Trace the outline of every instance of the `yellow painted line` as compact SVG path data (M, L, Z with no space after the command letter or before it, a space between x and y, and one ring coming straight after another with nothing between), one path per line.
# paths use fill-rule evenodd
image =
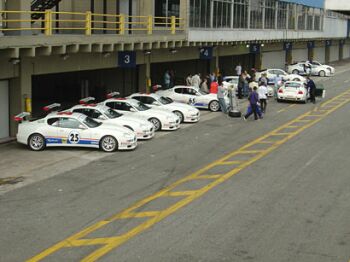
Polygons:
M287 136L292 135L295 133L293 132L280 132L278 133L272 133L271 136Z
M193 195L199 192L196 191L198 190L195 190L191 191L182 191L170 192L164 195L167 196L171 196L175 197L182 196L188 196Z
M90 246L95 245L105 245L118 240L120 238L118 237L111 237L109 238L100 238L88 239L84 239L74 240L70 242L70 247Z
M271 136L278 134L282 130L296 122L300 122L310 111L268 133L254 140L249 143L204 167L188 176L181 179L158 192L143 199L121 212L109 218L92 225L45 250L27 261L32 262L41 260L63 248L70 247L75 247L82 239L82 245L89 243L106 243L84 258L80 261L87 262L96 261L107 253L121 245L133 237L139 234L175 212L179 209L187 205L207 192L214 187L224 182L242 170L273 151L281 145L288 141L302 132L306 129L314 125L339 108L350 102L350 97L348 100L338 103L334 107L329 109L323 116L308 122L292 133L288 133L284 138L272 143L270 147L255 154L249 159L243 162L239 166L235 166L229 171L199 190L178 192L169 192L178 186L205 174L209 170L227 161L233 157L238 155L249 148L266 140ZM171 206L161 211L156 211L155 216L151 216L148 220L136 226L127 232L119 236L105 238L85 239L87 235L114 221L130 214L137 209L161 197L171 195L178 196L186 196ZM341 94L333 99L334 100L343 94Z
M241 154L255 154L263 152L265 150L241 150L243 151L238 151L240 155Z
M301 127L299 126L291 125L286 128L292 128L292 129Z
M216 179L221 177L223 175L221 174L216 174L214 175L201 175L194 178L195 180L200 179L206 180L207 178L207 180L210 179Z
M241 161L226 161L224 162L218 163L218 165L231 165L240 164L243 162Z
M312 121L312 120L299 119L296 121L294 122L301 122L306 123ZM305 116L304 115L304 117L305 117Z
M159 215L159 211L147 211L145 212L128 213L126 213L124 214L119 217L120 219L133 218L137 218L152 217L157 216Z
M282 109L276 112L279 113L286 111L291 108L296 106L296 104L294 104L287 106L287 107Z

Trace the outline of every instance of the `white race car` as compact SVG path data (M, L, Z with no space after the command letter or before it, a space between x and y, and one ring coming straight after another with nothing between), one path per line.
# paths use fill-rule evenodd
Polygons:
M282 79L284 81L298 81L305 82L306 80L305 78L297 74L289 74L284 71L285 70L277 69L267 69L262 71L256 72L256 73L255 77L257 81L261 78L263 74L266 74L268 80L268 84L274 84L274 80L277 75L279 75Z
M156 93L164 97L168 97L177 102L188 104L192 105L198 108L208 109L214 112L220 111L220 106L216 94L207 94L203 92L198 88L191 86L173 86L175 87L165 90L160 90ZM229 100L228 97L225 97L226 104L229 104Z
M151 139L155 134L155 129L152 123L146 120L134 117L124 115L113 110L109 107L103 105L89 104L82 104L74 106L67 111L81 113L99 121L109 124L125 127L135 132L137 137L139 140L144 139Z
M331 76L331 70L326 66L320 65L322 66L312 64L305 62L300 62L298 63L292 64L288 66L288 72L295 74L304 75L305 75L309 74L323 77L326 76Z
M319 63L321 62L315 61L306 61L306 63L309 63L316 66L323 67L328 70L330 71L331 75L335 74L335 68L331 66L323 64Z
M239 78L239 76L226 76L224 77L223 78L224 82L225 82L229 83L233 85L234 90L237 90L238 86Z
M200 118L200 113L198 109L192 106L181 103L174 102L171 98L164 97L154 93L150 94L139 93L135 93L130 96L130 98L135 99L153 108L163 109L174 113L180 118L180 122L198 122Z
M35 151L43 150L46 147L58 146L69 147L88 147L99 148L106 152L112 152L116 150L130 150L136 148L137 144L137 138L134 132L124 127L118 127L105 124L96 121L83 114L67 112L57 112L49 114L45 117L38 120L32 121L27 120L29 113L21 113L14 118L19 123L17 137L18 142L29 146L29 148Z
M141 118L147 120L153 124L155 128L155 131L162 130L177 130L180 126L180 120L178 116L171 112L164 111L159 109L151 108L141 102L134 99L118 98L110 98L101 103L102 104L107 106L120 113L124 113L126 115L130 115Z
M282 85L278 90L277 95L277 100L278 102L285 101L297 101L301 102L306 103L308 98L308 92L306 87L304 83L302 82L292 81L288 81Z

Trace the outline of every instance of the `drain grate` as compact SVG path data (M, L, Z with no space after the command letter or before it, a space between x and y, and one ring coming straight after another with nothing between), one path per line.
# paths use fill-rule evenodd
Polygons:
M0 186L5 185L11 185L16 184L22 182L23 182L24 178L25 177L9 177L5 178L0 178Z

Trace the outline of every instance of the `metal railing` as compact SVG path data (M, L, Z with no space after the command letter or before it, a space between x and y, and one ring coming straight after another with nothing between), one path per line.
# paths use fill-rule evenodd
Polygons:
M103 14L87 12L56 12L51 10L39 11L4 11L0 10L0 31L6 32L9 31L28 31L32 34L38 34L42 33L48 36L55 34L63 34L65 33L90 35L94 34L111 33L122 35L126 34L132 34L137 31L142 33L151 35L155 31L164 31L174 35L179 31L184 31L185 27L185 23L184 19L173 16L169 17L156 17L151 15L147 16L131 16L123 14ZM31 17L43 16L43 18L38 20Z

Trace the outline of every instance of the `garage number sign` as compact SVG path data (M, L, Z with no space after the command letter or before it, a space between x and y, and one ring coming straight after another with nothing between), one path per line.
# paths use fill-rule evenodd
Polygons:
M308 41L307 44L307 48L309 49L313 49L315 46L315 42L313 41Z
M259 54L261 49L261 45L259 44L251 44L250 47L250 53L255 54Z
M119 51L118 54L118 66L124 68L135 68L136 66L136 52L132 51Z
M292 43L290 42L284 42L284 43L283 47L285 51L288 51L292 50Z
M211 47L202 47L199 49L200 55L200 59L207 60L208 60L212 59L213 53L213 48Z
M332 46L332 41L330 40L326 40L325 43L326 47L328 47Z

